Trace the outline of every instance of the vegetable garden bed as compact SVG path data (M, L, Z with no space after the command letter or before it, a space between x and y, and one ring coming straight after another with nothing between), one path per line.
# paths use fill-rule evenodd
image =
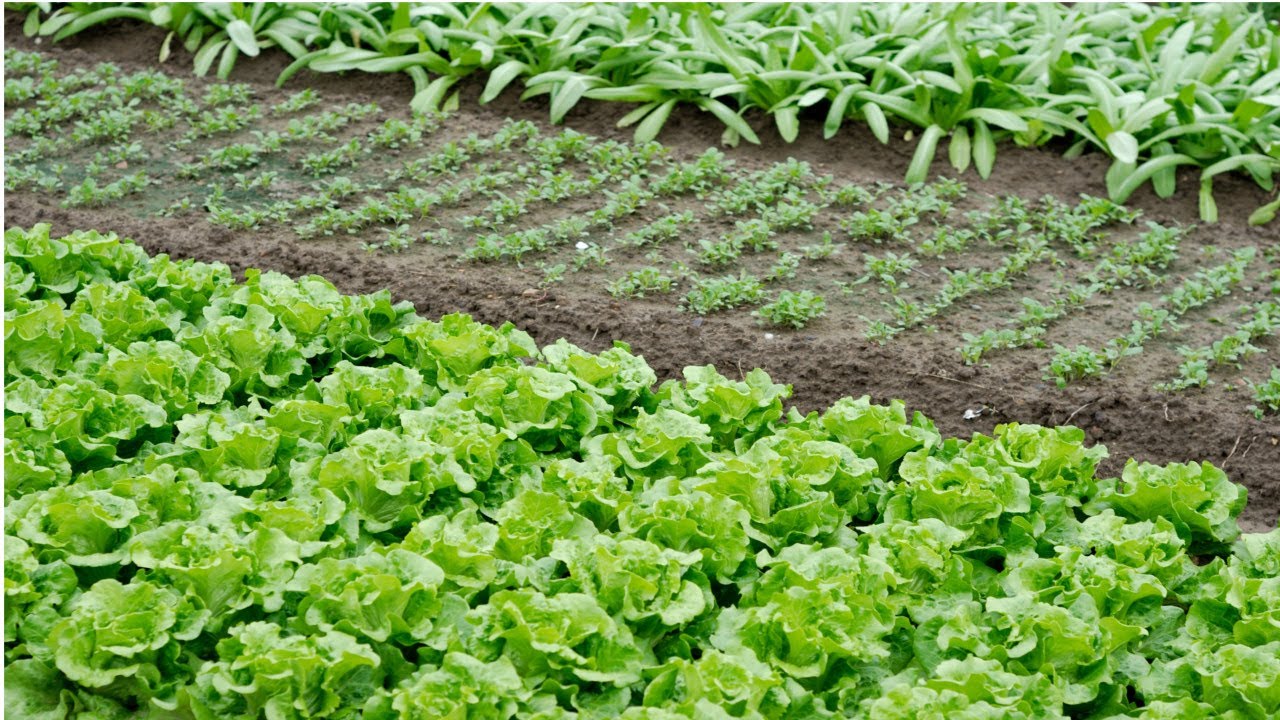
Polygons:
M246 92L263 117L242 129L171 149L190 125L161 132L163 143L140 129L135 139L151 160L104 166L101 187L144 171L157 181L143 192L99 205L69 205L70 190L105 146L78 148L64 187L52 193L30 186L6 192L6 214L15 225L51 221L60 229L106 227L135 238L151 251L297 274L320 273L348 293L390 289L429 316L462 311L490 323L514 321L544 344L563 337L596 352L619 340L629 342L663 378L678 377L685 365L710 363L734 373L760 367L794 385L793 403L816 410L845 395L866 392L883 401L899 398L929 414L945 432L961 435L1013 420L1054 425L1070 420L1120 455L1156 462L1207 460L1220 462L1254 494L1245 522L1269 528L1280 507L1280 428L1273 416L1253 417L1250 383L1262 384L1275 362L1275 333L1263 333L1236 362L1207 366L1207 385L1174 392L1157 389L1179 379L1185 350L1209 348L1252 320L1260 305L1274 299L1275 225L1250 227L1244 219L1267 198L1249 180L1219 177L1220 222L1199 226L1197 205L1187 193L1162 201L1141 188L1125 205L1141 217L1095 230L1105 235L1091 253L1054 236L1045 254L1000 285L960 299L887 340L873 332L943 298L949 272L989 272L1037 250L973 239L969 213L989 213L1002 198L1019 199L1033 215L1047 195L1061 208L1080 208L1080 196L1105 197L1105 161L1094 154L1066 161L1051 150L1002 149L989 181L962 174L963 198L914 193L899 182L912 153L909 142L882 146L856 124L829 141L808 124L790 145L761 130L764 146L721 149L734 188L746 177L801 162L805 202L820 206L813 228L776 231L777 249L741 252L726 264L706 265L700 238L715 246L756 213L729 215L708 206L733 197L660 196L604 228L589 221L606 199L598 194L528 202L526 212L499 229L467 227L461 219L491 217L495 200L525 193L525 181L433 209L430 218L360 220L348 229L310 231L321 210L300 211L244 229L242 211L306 197L340 176L386 188L336 197L335 204L355 214L402 183L386 179L421 157L430 162L446 144L500 137L515 118L549 142L564 130L544 123L544 109L503 96L486 106L473 103L481 85L463 85L464 102L416 145L391 148L369 141L392 119L408 122L412 86L401 76L300 75L283 91L272 85L287 60L273 54L241 59L231 83L191 78L180 51L164 66L153 62L164 33L135 26L107 26L51 46L15 36L10 45L47 54L64 74L89 72L109 61L125 76L162 70L197 103L197 115L217 109L200 103ZM1230 253L1255 248L1245 273L1221 297L1184 313L1181 329L1146 341L1142 356L1125 356L1099 376L1056 384L1053 345L1099 353L1130 333L1140 302L1156 304L1200 270L1229 265ZM1025 299L1050 308L1094 273L1113 248L1141 240L1149 221L1180 229L1177 255L1158 274L1163 283L1140 288L1134 277L1045 324L1044 347L997 348L972 361L974 348L1022 329L1009 321L1028 312ZM343 123L330 142L303 139L284 153L264 154L259 165L181 172L222 149L256 143L256 131L287 133L290 121L308 123L307 117ZM585 235L540 252L488 262L459 260L483 238L575 218L588 218ZM700 317L681 308L697 281L745 274L762 280L785 264L799 258L794 277L764 283L760 301ZM952 207L940 227L955 229L950 241L968 242L958 253L937 242L937 213L923 209L908 228L909 242L851 233L851 219L889 208L941 202ZM696 165L721 134L708 117L677 112L662 138L667 166ZM799 331L764 325L751 313L783 291L812 291L823 297L826 313ZM632 133L612 127L625 108L583 102L567 115L566 126L604 142L629 143ZM352 166L316 177L301 162L354 139L364 143ZM629 298L608 292L646 272L672 287ZM696 220L640 248L631 239L687 212ZM427 173L417 186L434 190L476 176L474 167L495 157L476 157L448 183ZM893 294L882 276L895 257L918 263L892 280L909 288ZM843 187L881 195L874 203L839 204L830 196ZM213 192L223 192L224 222L202 206ZM401 224L409 225L405 247L387 247ZM238 187L274 173L275 188ZM307 89L315 104L284 112ZM939 160L932 181L955 173ZM839 251L820 258L827 234ZM1102 470L1118 473L1118 461L1107 461ZM697 277L672 272L680 262Z
M428 322L387 295L345 296L321 279L250 272L242 286L223 265L171 261L92 231L53 238L43 226L6 231L6 714L15 717L605 717L940 717L1271 717L1279 710L1280 531L1241 535L1236 522L1247 493L1212 464L1127 464L1120 479L1094 477L1103 450L1077 429L1008 424L970 440L944 439L925 416L846 397L819 414L783 413L789 390L756 369L737 382L704 365L656 388L652 369L621 345L593 356L563 341L540 349L511 324L494 329L457 314Z
M1213 173L1215 223L1204 223L1199 169L1177 169L1178 193L1161 199L1147 182L1119 203L1108 200L1108 157L1001 144L988 178L956 171L954 154L921 165L919 131L895 124L888 142L852 119L828 139L818 110L797 112L796 138L775 115L744 114L759 143L725 147L723 118L674 105L656 144L615 126L632 108L583 98L549 125L547 100L517 101L511 91L481 105L485 76L457 79L458 106L442 114L409 111L420 91L406 75L300 73L274 87L290 59L276 50L237 59L226 80L195 78L179 44L157 65L165 31L128 22L100 25L55 44L18 35L24 15L6 12L6 711L20 717L347 717L396 718L485 711L524 717L757 717L1274 717L1278 706L1280 508L1280 230L1247 219L1272 199L1256 175Z

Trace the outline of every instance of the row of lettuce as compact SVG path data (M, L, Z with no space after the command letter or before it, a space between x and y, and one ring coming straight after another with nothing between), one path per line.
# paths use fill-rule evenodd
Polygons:
M5 233L5 711L14 718L681 718L1268 718L1280 713L1280 531L1242 535L1236 523L1246 492L1209 464L1128 464L1119 480L1094 477L1106 449L1086 446L1080 430L1009 424L971 440L943 439L926 417L847 398L820 414L783 413L789 389L756 370L735 381L702 366L657 387L654 372L623 345L592 355L562 341L539 350L523 332L452 316L429 322L384 294L345 296L324 280L249 271L239 284L225 266L174 261L93 231L54 238L44 225Z

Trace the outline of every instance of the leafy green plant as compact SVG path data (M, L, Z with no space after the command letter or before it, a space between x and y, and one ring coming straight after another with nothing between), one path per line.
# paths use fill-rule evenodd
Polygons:
M739 275L697 279L684 298L684 307L695 314L704 315L717 311L755 303L762 299L764 295L763 285L759 279L744 272Z
M1250 318L1238 324L1232 332L1206 346L1200 347L1180 347L1179 352L1183 359L1179 366L1178 376L1169 381L1156 385L1157 389L1164 391L1177 391L1193 387L1204 387L1212 382L1209 376L1210 369L1222 366L1232 366L1238 368L1245 357L1265 351L1252 343L1256 340L1273 336L1280 325L1280 306L1271 301L1262 301L1253 306Z
M884 285L884 290L896 295L898 291L908 286L900 281L899 277L909 273L919 265L919 261L907 253L896 253L889 251L879 257L869 254L863 254L866 273L858 282L864 282L873 279Z
M821 241L815 244L804 245L799 248L802 255L807 259L813 261L829 259L840 253L844 246L843 243L834 243L830 232L824 232Z
M631 271L610 283L606 289L614 297L642 298L649 294L662 294L672 292L676 281L674 277L664 274L656 268L646 267Z
M334 173L343 168L350 168L357 163L361 149L361 145L357 139L353 139L348 143L332 150L307 154L300 161L301 166L315 176L320 176Z
M886 240L910 241L910 227L918 222L918 216L912 213L900 216L884 210L872 208L866 211L858 211L840 221L840 227L856 240L871 240L877 243Z
M1046 380L1053 379L1059 387L1065 387L1070 381L1102 375L1108 365L1106 357L1083 345L1079 345L1074 349L1059 345L1054 345L1054 354L1047 369Z
M1256 383L1251 380L1245 379L1252 392L1254 404L1249 406L1248 410L1253 413L1256 418L1261 419L1266 415L1280 412L1280 368L1272 367L1269 376L1266 380Z
M867 326L864 335L866 339L879 345L883 345L904 330L901 326L891 325L881 320L868 318L864 316L858 316Z
M789 326L795 329L801 329L826 313L826 304L823 297L807 290L797 291L782 290L774 300L763 305L751 314L762 321L777 326Z
M679 238L684 231L695 223L696 218L692 211L684 211L680 213L665 215L634 231L628 233L624 236L623 243L637 247L642 247L653 244L658 244Z
M289 95L286 99L271 107L271 114L276 116L296 113L320 103L321 101L314 89L309 87Z
M87 177L81 184L72 187L64 203L66 207L87 206L93 207L103 206L131 194L139 192L153 181L140 171L101 186L91 177Z
M779 282L784 280L791 279L795 277L799 268L802 256L789 252L783 252L773 266L770 269L764 280L771 282Z

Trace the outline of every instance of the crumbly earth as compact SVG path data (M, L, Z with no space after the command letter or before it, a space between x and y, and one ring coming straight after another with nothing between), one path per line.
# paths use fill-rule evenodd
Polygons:
M362 293L388 288L397 299L412 301L423 316L463 311L487 323L513 322L544 344L561 337L594 352L624 340L664 378L678 376L684 366L711 363L727 374L760 367L794 388L793 403L802 410L820 409L841 396L868 394L880 402L896 397L935 420L943 434L964 436L1006 422L1077 425L1111 450L1102 472L1117 473L1127 457L1156 462L1210 460L1251 492L1243 525L1254 530L1275 526L1280 508L1280 418L1255 419L1243 409L1249 402L1243 378L1260 379L1277 360L1280 344L1274 336L1257 343L1267 352L1248 359L1240 370L1216 371L1211 389L1165 394L1152 388L1176 369L1178 345L1202 344L1230 329L1214 322L1242 302L1265 297L1265 288L1245 290L1188 316L1189 330L1155 344L1105 377L1060 389L1040 377L1049 351L1029 349L997 354L987 364L965 366L956 350L962 332L975 332L1015 313L1022 297L1039 289L1049 278L1033 273L1008 290L984 296L939 319L933 330L907 333L881 347L864 339L857 319L866 309L834 301L828 316L800 331L766 330L745 312L696 317L680 311L672 299L613 300L602 291L602 280L575 279L543 289L536 288L541 272L508 264L484 265L446 261L438 248L418 244L399 254L367 253L351 238L301 240L287 226L237 232L191 217L158 217L121 207L66 209L55 196L21 192L5 194L6 226L51 222L55 231L95 227L133 238L151 252L225 263L238 271L251 267L324 276L345 292ZM820 123L808 122L794 144L783 143L765 120L756 118L763 145L724 149L740 168L757 168L793 157L844 180L867 184L900 181L913 147L900 139L884 147L862 128L849 124L831 142L821 138ZM1059 148L1025 149L1001 146L993 175L987 182L966 173L971 197L1018 195L1033 199L1049 193L1069 202L1083 193L1104 197L1105 158L1095 155L1065 160ZM258 98L271 103L302 87L313 87L331 103L375 101L384 108L405 108L413 91L405 75L349 76L298 74L282 92L273 85L287 59L269 52L258 59L240 58L231 80L252 84ZM111 61L127 71L153 67L164 32L134 25L112 25L54 45L21 37L21 20L6 12L9 46L46 53L71 68ZM1280 244L1280 227L1250 228L1244 220L1267 196L1247 180L1219 177L1215 186L1221 221L1192 234L1194 243L1227 249ZM1054 327L1050 341L1097 346L1128 329L1133 304L1156 294L1106 298ZM509 118L527 118L547 130L545 102L517 100L514 91L485 106L476 102L481 87L468 83L450 125L487 136ZM678 157L692 157L719 143L721 128L714 118L689 110L675 112L659 140ZM1163 201L1144 188L1126 203L1159 222L1196 223L1195 174L1179 176L1179 193ZM628 140L631 132L614 128L628 107L584 101L566 117L564 125L598 137ZM846 259L815 269L814 283L853 278L863 248L848 248ZM1186 251L1170 272L1176 280L1209 263ZM160 68L182 78L190 78L190 57L179 51ZM933 171L955 175L941 158Z

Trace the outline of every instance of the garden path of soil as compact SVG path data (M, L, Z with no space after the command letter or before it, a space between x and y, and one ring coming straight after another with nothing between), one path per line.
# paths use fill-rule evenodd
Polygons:
M1157 394L1144 373L1121 373L1059 389L1043 381L1035 363L1002 362L988 367L963 365L950 341L920 333L881 348L829 322L820 328L767 335L745 315L694 318L669 304L612 301L600 294L557 288L528 294L528 279L501 266L431 265L412 254L367 254L350 240L298 240L291 231L237 232L190 219L143 217L113 209L63 209L55 198L26 192L5 194L5 226L51 222L56 232L93 227L133 238L150 252L225 263L238 271L254 266L293 275L320 274L349 294L389 289L430 318L461 310L486 323L513 322L544 345L561 337L594 352L624 340L664 378L677 377L684 366L711 363L731 377L757 366L794 388L793 402L802 410L821 409L842 396L869 394L878 402L897 397L934 420L943 435L967 436L1006 421L1078 425L1112 452L1101 471L1115 475L1128 457L1155 462L1210 460L1250 489L1250 503L1242 523L1252 531L1274 527L1280 507L1280 423L1273 416L1262 422L1246 414L1244 395ZM860 183L901 179L913 147L906 141L882 146L863 128L850 124L832 141L824 141L812 121L793 144L782 143L771 128L759 128L764 145L725 150L741 166L759 166L793 157ZM1104 196L1105 158L1096 155L1064 160L1055 149L1033 150L1002 146L992 178L985 182L966 174L971 191L1034 198L1050 193L1069 200L1081 193ZM44 52L71 68L110 60L128 71L153 66L164 32L129 24L112 25L53 45L21 37L21 17L6 12L6 46ZM1221 219L1214 240L1228 247L1280 243L1277 228L1248 228L1244 218L1267 198L1256 186L1233 176L1215 182ZM300 73L286 89L313 87L331 100L375 101L387 108L407 105L413 87L405 75L341 76ZM505 117L525 118L547 128L545 102L517 101L513 91L486 106L477 105L478 83L464 86L461 108L449 122L484 129L497 127ZM719 121L693 110L674 113L660 140L678 156L692 156L720 141ZM1196 222L1195 176L1179 177L1179 194L1163 201L1144 189L1126 203L1161 221ZM599 137L629 140L630 134L613 126L629 107L584 101L569 114L564 125ZM270 51L257 59L239 58L231 80L251 83L262 97L277 97L273 81L288 59ZM189 79L190 56L178 51L161 69ZM1270 356L1280 352L1280 341L1265 341ZM977 419L964 420L965 410L982 410ZM933 169L945 174L942 160Z

